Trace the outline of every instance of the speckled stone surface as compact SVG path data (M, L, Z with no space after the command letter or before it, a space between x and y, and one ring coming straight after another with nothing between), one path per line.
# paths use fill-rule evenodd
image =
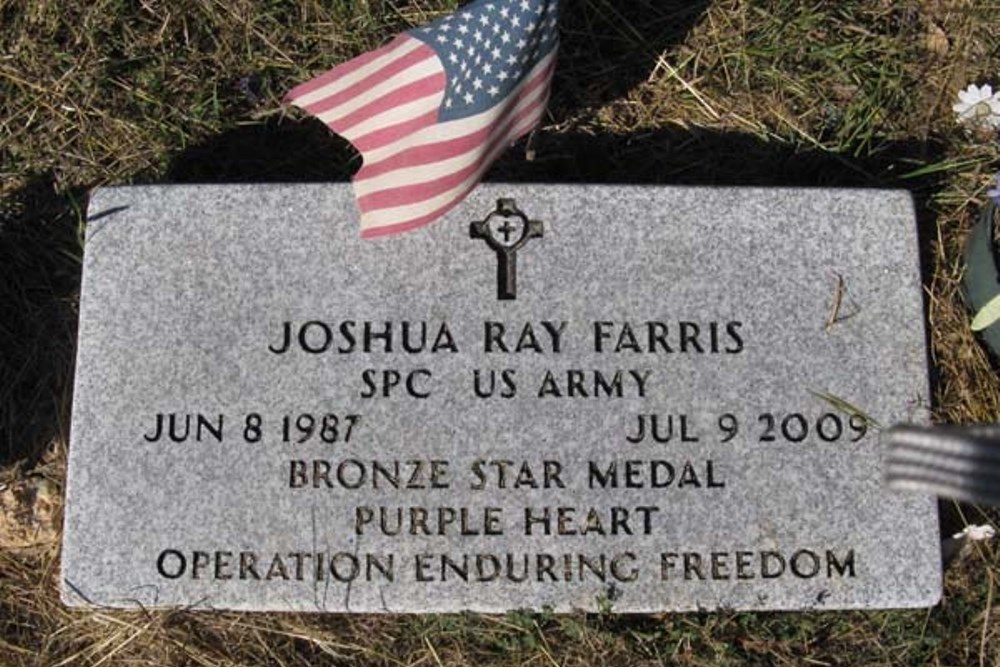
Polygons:
M883 451L876 432L836 409L841 399L883 424L922 419L928 396L924 321L914 214L908 194L890 191L527 185L484 185L442 222L401 236L362 241L349 185L138 186L98 190L91 200L85 257L62 564L63 598L69 605L359 612L501 611L520 608L636 612L707 609L821 609L917 607L936 603L941 589L937 518L934 499L890 492L881 485ZM517 300L497 300L497 255L468 229L493 211L497 198L510 198L545 230L517 252ZM157 432L158 415L175 416L175 440ZM364 350L364 322L373 334L392 328L392 352L376 334ZM282 353L285 322L291 330L291 349Z

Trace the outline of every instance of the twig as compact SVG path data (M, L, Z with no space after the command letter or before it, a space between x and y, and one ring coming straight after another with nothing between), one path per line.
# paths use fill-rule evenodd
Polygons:
M716 121L721 119L721 115L717 112L703 95L682 77L676 69L668 63L664 56L660 55L657 62L656 69L662 68L666 70L669 75L677 80L702 106L709 114Z
M825 326L825 330L828 331L839 321L840 312L843 300L844 292L844 281L842 276L838 272L836 279L834 298L830 313Z

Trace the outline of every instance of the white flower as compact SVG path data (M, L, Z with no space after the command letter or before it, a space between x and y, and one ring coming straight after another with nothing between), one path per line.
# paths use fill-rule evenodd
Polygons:
M952 107L957 114L959 122L996 128L1000 128L1000 92L994 94L990 85L985 85L981 87L971 84L967 89L957 93L960 101Z
M960 532L955 534L952 538L965 538L971 541L984 541L989 540L995 537L996 533L995 529L987 524L982 525L973 525L967 526Z

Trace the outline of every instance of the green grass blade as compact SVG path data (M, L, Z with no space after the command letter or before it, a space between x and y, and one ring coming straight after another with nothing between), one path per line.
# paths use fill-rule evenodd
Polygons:
M857 417L873 428L880 430L884 427L875 419L862 410L847 401L827 392L814 390L809 389L809 393L818 398L828 403L835 409L852 417Z

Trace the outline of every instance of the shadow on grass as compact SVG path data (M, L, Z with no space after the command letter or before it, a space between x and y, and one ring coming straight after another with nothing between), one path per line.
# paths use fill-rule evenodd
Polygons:
M0 466L19 460L27 467L33 467L54 437L67 435L76 333L81 249L78 235L83 196L82 191L58 194L51 178L38 176L0 203L0 328Z
M273 118L265 122L240 126L210 138L177 154L170 163L164 180L169 183L325 182L347 180L361 165L361 157L347 141L333 134L320 121L313 119L299 121L285 118Z
M552 99L548 110L555 118L563 118L585 107L597 107L622 97L640 83L646 80L664 51L684 42L688 34L698 23L710 5L709 0L633 0L629 2L616 2L609 0L565 0L561 13L559 62L554 75Z

